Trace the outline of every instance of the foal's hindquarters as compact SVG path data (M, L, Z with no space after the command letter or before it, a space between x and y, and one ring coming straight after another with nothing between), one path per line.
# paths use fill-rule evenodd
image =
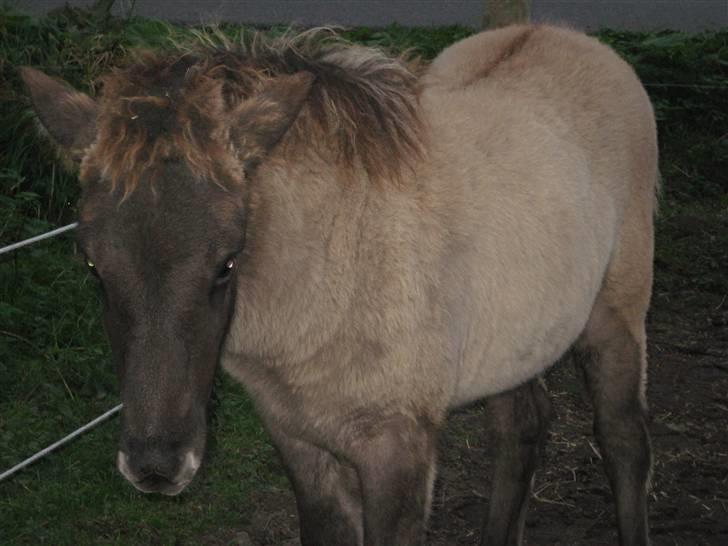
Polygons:
M448 94L451 102L446 114L435 114L433 123L440 139L454 141L445 154L455 159L481 145L486 159L482 159L484 203L463 188L468 204L489 218L472 222L469 228L498 234L480 237L485 243L481 273L482 313L495 315L479 332L484 341L469 346L482 348L482 361L461 364L460 398L475 399L478 390L487 395L498 443L489 515L483 530L482 544L520 544L534 470L544 442L550 406L542 384L533 377L570 350L582 367L595 410L595 430L616 502L620 544L648 544L646 498L651 462L650 443L645 420L646 341L645 322L652 287L653 225L657 171L657 143L650 100L631 69L609 49L580 34L562 29L524 26L481 34L451 46L435 60L425 80L437 93ZM480 119L486 131L479 131L467 118ZM467 297L477 300L477 287Z

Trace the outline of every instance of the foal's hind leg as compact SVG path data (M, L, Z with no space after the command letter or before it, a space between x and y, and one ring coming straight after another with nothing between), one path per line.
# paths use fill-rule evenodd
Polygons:
M535 379L515 389L488 399L487 402L493 423L497 440L497 450L492 491L488 519L483 531L481 544L494 545L516 545L521 544L528 501L535 470L544 445L550 413L550 404L540 380Z
M633 308L642 298L646 309L646 297L636 297L630 306L618 307L607 289L602 289L585 330L575 348L575 354L581 363L595 409L595 434L602 450L606 471L615 497L620 540L621 545L646 545L648 540L646 497L651 464L651 448L646 423L646 405L644 392L646 357L646 341L644 329L644 310Z

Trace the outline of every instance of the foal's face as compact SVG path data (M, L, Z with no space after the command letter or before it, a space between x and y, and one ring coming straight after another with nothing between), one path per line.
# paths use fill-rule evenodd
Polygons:
M253 170L295 121L315 78L306 72L269 78L262 72L257 92L231 105L223 97L222 65L198 63L191 57L161 57L112 76L105 84L111 91L103 104L29 67L21 71L39 120L64 157L80 165L84 189L80 205L78 240L92 273L98 277L104 306L103 317L118 371L123 402L121 439L117 459L120 472L141 491L177 494L191 481L201 462L206 437L206 410L218 356L234 307L236 280L243 258L246 229L243 166ZM229 189L205 180L205 172Z
M103 316L119 377L123 407L121 436L117 460L118 469L141 491L176 495L191 481L201 462L206 437L206 409L219 352L233 309L236 281L245 241L244 203L239 190L229 191L207 182L194 179L182 164L169 162L150 181L144 181L124 200L120 191L112 192L106 183L89 184L81 201L78 240L92 274L97 275L103 302Z

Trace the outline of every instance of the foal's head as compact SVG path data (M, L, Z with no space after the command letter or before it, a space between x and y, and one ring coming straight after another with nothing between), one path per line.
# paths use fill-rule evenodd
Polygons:
M187 485L200 465L206 432L205 410L219 353L235 308L236 284L256 282L245 266L255 264L255 224L258 190L266 184L262 164L276 148L279 163L302 161L323 153L317 172L330 168L330 158L344 169L362 168L371 178L395 178L402 165L413 165L421 148L417 103L417 78L403 63L375 52L350 47L310 32L276 42L255 39L252 46L199 53L142 54L135 63L104 78L101 98L97 101L35 70L22 71L41 125L66 157L79 166L83 191L79 206L78 242L91 272L98 278L104 305L104 320L118 371L124 408L117 466L127 479L141 490L177 494ZM317 154L295 154L304 147Z
M30 68L23 71L39 120L64 153L79 164L83 190L79 206L78 243L90 271L98 279L103 301L103 317L120 380L123 408L121 439L117 459L120 472L140 490L176 494L188 484L199 467L205 445L206 408L223 339L234 308L236 281L246 254L246 226L250 206L249 174L289 128L309 92L313 77L305 72L249 81L243 81L234 89L225 89L224 68L184 55L176 59L151 58L105 79L103 98L98 102Z

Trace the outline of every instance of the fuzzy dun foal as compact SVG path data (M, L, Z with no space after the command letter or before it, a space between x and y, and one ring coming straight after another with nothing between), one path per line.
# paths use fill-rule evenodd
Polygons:
M177 495L191 480L203 459L207 404L217 361L248 389L285 465L297 497L303 545L414 545L423 540L435 474L436 438L449 409L488 396L499 441L490 513L481 538L485 544L520 544L533 474L544 439L549 403L536 377L570 350L580 359L596 411L595 429L616 501L620 540L623 545L647 544L646 492L651 456L645 421L645 316L651 292L657 141L650 102L631 69L606 47L571 30L522 25L476 35L448 48L424 71L371 50L347 45L319 30L271 41L258 37L249 44L162 54L143 54L105 78L97 101L30 68L22 69L39 121L63 152L79 165L82 187L78 242L101 286L104 319L120 379L123 414L117 467L139 490Z

